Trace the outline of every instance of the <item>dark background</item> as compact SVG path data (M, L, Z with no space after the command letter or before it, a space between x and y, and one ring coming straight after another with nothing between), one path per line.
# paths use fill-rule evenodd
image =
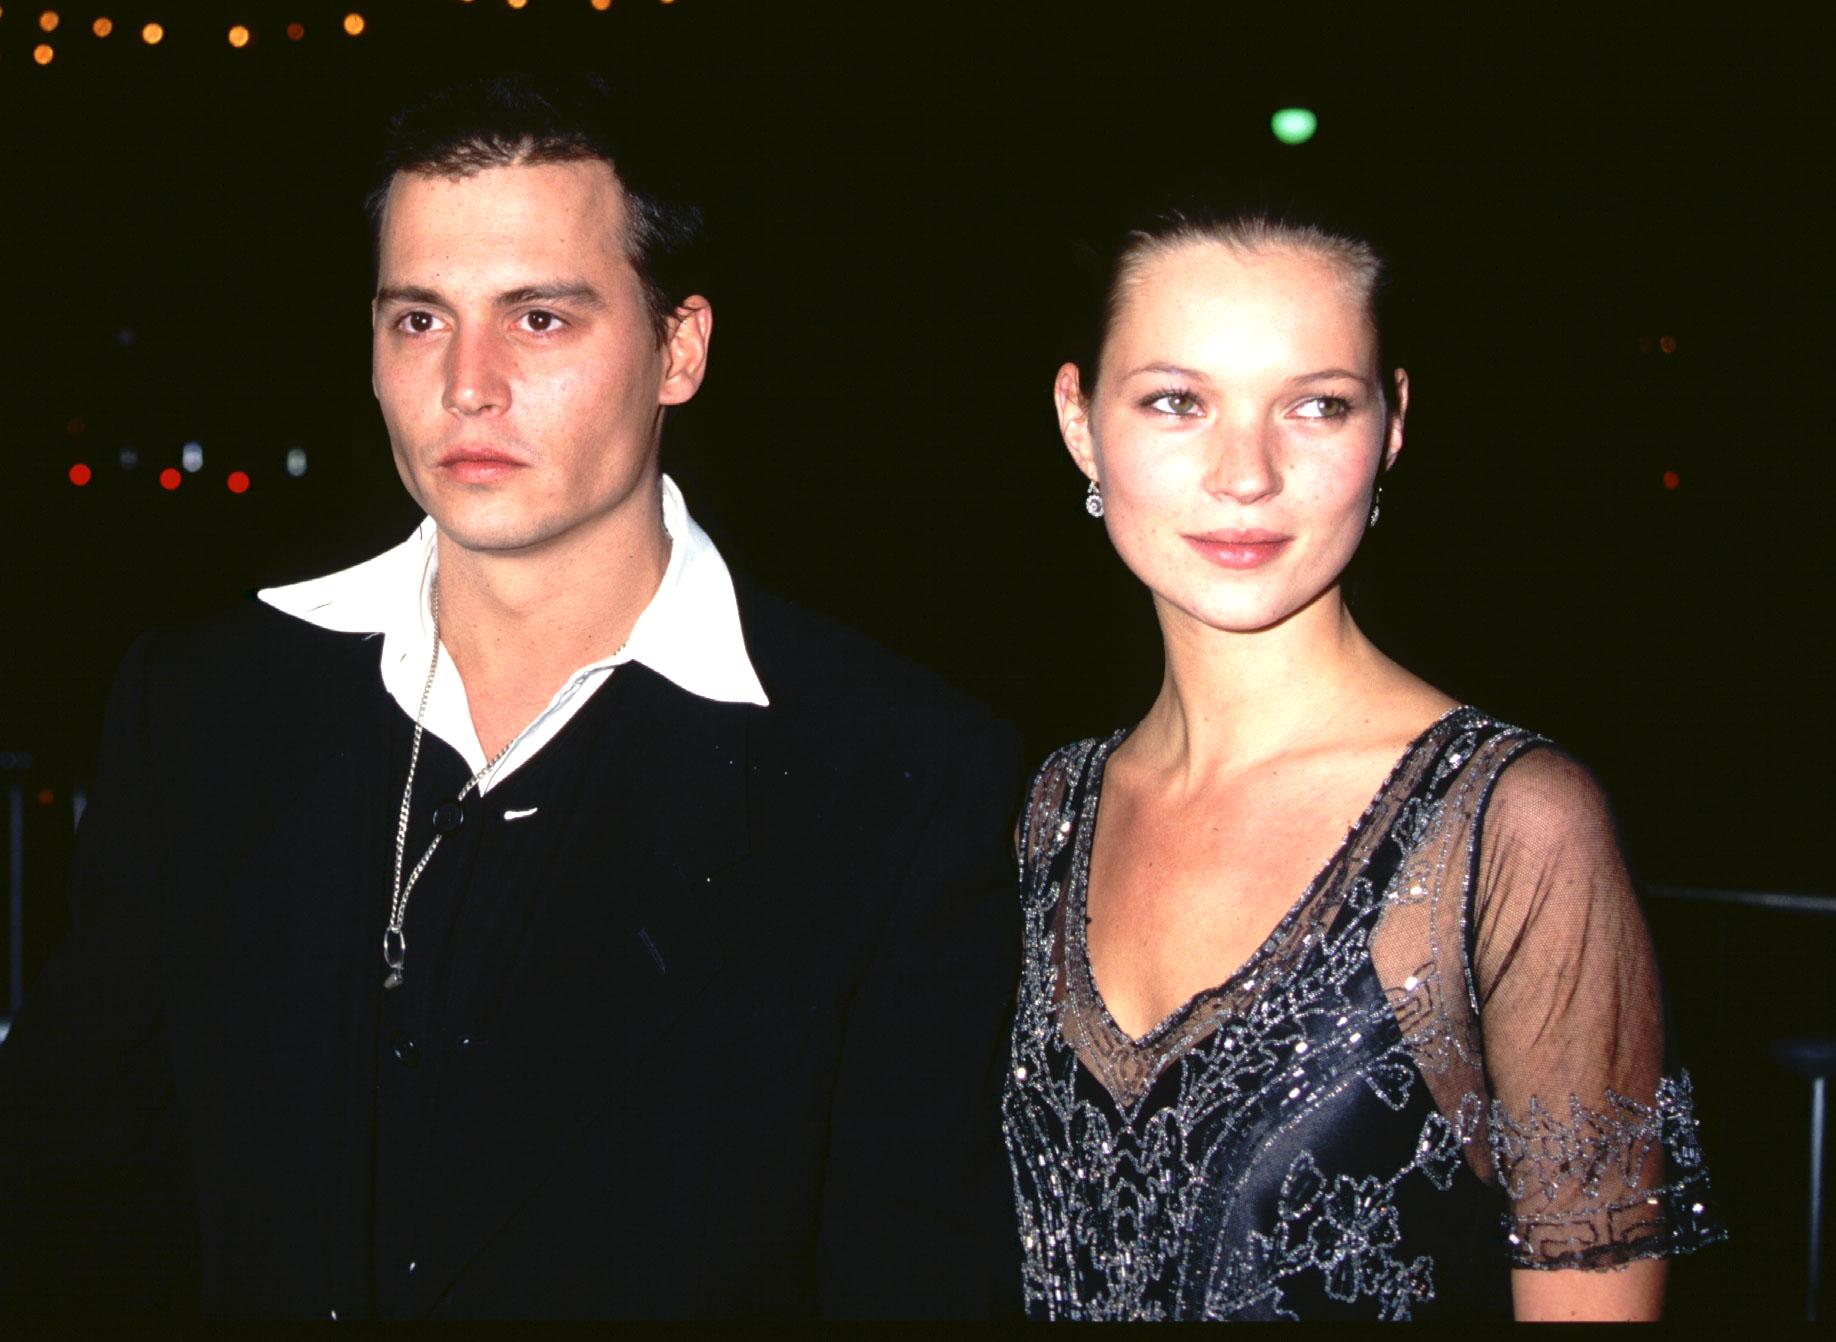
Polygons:
M383 113L413 80L492 57L595 59L641 88L704 190L720 252L713 372L700 397L672 421L665 462L734 565L938 668L1018 723L1033 753L1137 718L1158 684L1159 649L1148 603L1088 518L1049 410L1058 273L1076 222L1130 185L1264 181L1339 205L1390 247L1409 296L1409 440L1356 576L1356 608L1382 646L1454 695L1551 734L1595 768L1616 800L1635 867L1652 883L1826 892L1830 514L1827 32L1746 7L1706 22L1680 6L1572 12L1177 4L780 3L776 0L533 0L515 13L500 0L60 6L56 32L11 0L0 14L0 451L0 743L43 831L31 883L54 884L69 791L91 768L102 701L117 658L139 629L368 556L414 525L367 385L369 245L359 206ZM1831 1027L1830 919L1654 910L1673 1003L1737 1244L1678 1273L1687 1307L1789 1314L1801 1289L1803 1088L1764 1059L1769 1035ZM1272 140L1269 114L1296 104L1319 114L1319 135L1296 148ZM204 445L204 468L167 493L156 480L189 440ZM136 36L148 18L167 27L157 48ZM354 39L338 23L354 7L369 25ZM281 468L294 447L309 454L304 477Z

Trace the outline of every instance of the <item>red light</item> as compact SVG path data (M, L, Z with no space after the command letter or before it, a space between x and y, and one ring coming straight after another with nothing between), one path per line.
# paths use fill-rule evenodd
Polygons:
M66 422L66 431L70 437L80 437L86 430L86 421L79 417L73 417Z
M68 475L69 480L74 486L81 487L85 486L91 481L93 474L92 469L85 463L79 462L74 464L69 468Z
M1680 487L1680 474L1673 470L1668 470L1663 473L1662 480L1664 488L1668 491L1674 491Z
M176 467L168 467L161 471L159 477L159 482L162 488L169 491L177 490L182 482L182 474Z
M230 473L227 478L227 488L234 494L242 494L247 492L251 483L250 478L245 472L238 470Z
M49 806L55 802L55 793L53 789L47 787L39 790L35 798L40 806Z

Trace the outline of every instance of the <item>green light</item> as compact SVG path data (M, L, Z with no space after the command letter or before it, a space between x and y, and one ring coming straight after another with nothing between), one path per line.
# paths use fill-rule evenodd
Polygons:
M1270 124L1275 138L1285 144L1293 145L1303 144L1312 138L1318 128L1318 119L1310 109L1296 107L1280 109L1273 114Z

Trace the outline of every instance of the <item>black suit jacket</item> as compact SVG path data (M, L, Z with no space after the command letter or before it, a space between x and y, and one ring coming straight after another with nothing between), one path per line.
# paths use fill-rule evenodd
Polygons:
M380 955L401 763L387 757L395 704L378 690L377 642L326 632L257 605L137 643L121 672L72 875L74 929L0 1048L0 1265L12 1310L201 1308L206 1314L346 1316L373 1308L413 1316L987 1315L1017 1310L1017 1259L996 1099L1020 935L1006 847L1019 786L1013 732L930 676L830 623L742 587L742 622L771 707L709 703L634 665L609 681L610 738L596 755L582 853L545 897L513 962L492 1047L450 1074L430 1134L445 1165L414 1276L377 1295L370 1280L371 1112Z

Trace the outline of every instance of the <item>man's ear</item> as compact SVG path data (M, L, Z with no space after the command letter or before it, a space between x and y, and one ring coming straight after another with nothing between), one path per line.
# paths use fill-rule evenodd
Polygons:
M1384 470L1391 468L1404 445L1404 425L1409 402L1409 382L1406 370L1399 368L1394 373L1396 391L1395 406L1388 419L1384 461Z
M1076 363L1067 362L1059 369L1054 382L1054 401L1062 439L1078 468L1092 481L1097 481L1097 471L1090 429L1088 400L1081 385L1081 376Z
M664 344L665 366L659 389L659 404L667 406L683 404L695 395L705 376L712 325L712 307L705 297L695 295L686 298L666 322Z

